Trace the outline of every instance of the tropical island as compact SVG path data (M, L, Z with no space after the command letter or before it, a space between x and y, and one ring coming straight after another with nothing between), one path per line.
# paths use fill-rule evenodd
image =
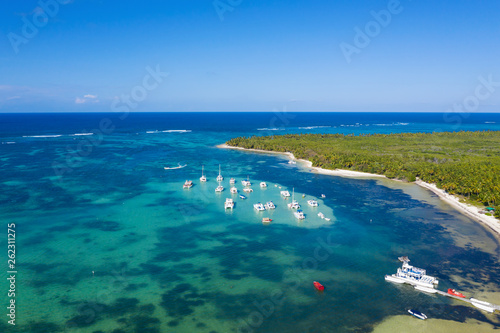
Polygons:
M443 191L479 208L487 216L500 217L500 131L462 131L458 132L411 133L350 135L338 134L291 134L276 136L237 137L226 142L226 146L293 154L295 158L309 161L313 167L331 170L340 169L386 176L387 178L414 182L421 182L427 185L432 184Z

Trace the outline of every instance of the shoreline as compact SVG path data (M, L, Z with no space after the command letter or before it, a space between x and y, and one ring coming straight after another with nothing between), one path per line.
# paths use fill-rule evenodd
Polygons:
M442 200L450 205L461 213L467 216L475 221L480 223L493 233L500 240L500 222L494 217L481 214L479 208L469 204L461 202L459 198L453 195L447 193L443 190L438 188L435 184L430 184L418 179L418 180L412 183L431 191L435 194ZM322 174L335 176L355 178L388 178L383 175L354 171L338 169L334 170L324 169L312 166L312 162L302 159L296 159L292 153L288 152L278 152L255 149L249 149L238 147L230 146L226 144L221 144L216 146L217 148L228 149L232 149L270 154L279 154L288 156L292 160L298 161L305 164L312 172L316 172Z

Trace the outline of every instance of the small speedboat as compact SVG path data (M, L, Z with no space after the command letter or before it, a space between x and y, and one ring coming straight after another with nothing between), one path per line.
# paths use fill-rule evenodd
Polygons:
M315 288L319 291L324 291L324 289L325 289L323 285L316 281L314 281L313 284Z
M407 311L409 312L409 313L414 316L418 318L423 320L427 319L427 316L424 314L416 310L411 309Z
M242 195L240 195L238 196L242 199L246 199L246 196Z
M264 223L264 224L272 222L272 219L267 217L266 217L262 219L262 223Z
M219 193L223 191L224 189L225 188L221 185L219 185L215 190L215 192L219 192Z
M183 186L184 189L188 188L186 189L188 189L192 187L193 186L193 182L189 180L186 180Z
M253 192L253 189L251 188L247 188L249 187L245 188L244 187L243 191L248 193Z
M321 198L325 198L327 197L323 194L321 194Z
M462 294L463 293L458 292L454 289L449 288L447 292L448 292L448 294L459 297L464 298L466 297Z

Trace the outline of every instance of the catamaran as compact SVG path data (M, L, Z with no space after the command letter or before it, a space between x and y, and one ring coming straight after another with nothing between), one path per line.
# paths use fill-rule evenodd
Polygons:
M312 207L318 207L318 202L315 200L308 200L307 203Z
M251 188L247 188L249 187L245 188L244 187L243 191L248 193L253 192L253 189Z
M234 202L232 198L226 198L225 205L225 209L231 209L231 211L234 207Z
M251 186L251 182L249 180L247 175L247 179L246 180L242 180L243 187L244 186Z
M233 178L230 179L230 183L231 185L235 184L235 179Z
M204 172L204 167L202 164L202 176L200 177L200 181L202 182L206 182L207 180L207 178L205 176L203 170Z
M281 191L280 193L283 197L288 198L286 197L290 197L290 195L289 191Z
M295 200L294 199L294 190L293 188L292 197L292 202L288 204L288 207L291 209L300 209L300 207L299 203Z
M265 207L268 209L275 209L276 207L272 201L270 201L266 203Z
M298 211L294 212L294 215L297 219L302 220L300 219L305 219L305 216L303 212L301 211L303 210L296 210Z
M263 211L266 210L263 204L259 202L260 203L254 204L254 208L259 211Z
M388 275L385 276L385 280L396 283L405 283L421 287L432 289L438 284L438 280L434 277L426 275L426 270L412 266L408 264L409 260L408 257L404 259L402 267L398 269L396 274Z
M219 174L216 179L218 182L224 181L222 180L224 179L223 176L221 174L221 167L219 163Z

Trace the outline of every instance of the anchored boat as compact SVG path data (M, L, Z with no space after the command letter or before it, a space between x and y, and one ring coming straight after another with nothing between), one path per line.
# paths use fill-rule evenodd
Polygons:
M264 211L266 209L263 204L259 202L260 203L254 204L254 208L258 211Z
M427 316L424 314L416 310L411 309L407 311L409 312L409 313L417 318L424 320L427 319Z
M234 202L232 198L226 198L225 205L225 209L231 209L231 211L234 207Z
M312 207L318 207L318 202L315 200L308 200L307 203Z

